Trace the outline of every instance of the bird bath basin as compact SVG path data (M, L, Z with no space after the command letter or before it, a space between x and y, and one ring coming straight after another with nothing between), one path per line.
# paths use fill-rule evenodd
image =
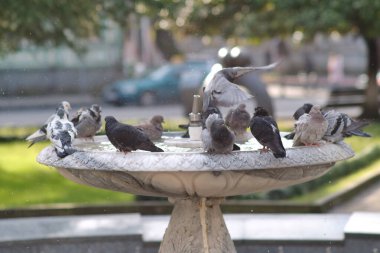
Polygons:
M257 149L261 146L253 139L244 144L240 145L242 151L235 151L228 155L216 154L208 154L203 151L199 142L193 142L175 135L167 135L156 145L164 149L164 153L154 153L139 151L126 154L117 151L109 142L106 136L96 136L94 141L75 141L74 146L84 152L77 152L62 159L58 158L52 146L47 147L37 156L37 161L43 164L54 167L65 177L78 183L111 190L131 193L140 195L168 197L174 206L170 222L160 247L160 252L164 253L185 252L203 253L220 252L232 253L236 251L227 229L219 206L224 197L237 195L241 195L284 187L305 182L316 178L324 174L338 161L347 159L353 156L354 152L344 143L307 147L291 147L293 142L283 139L284 145L287 150L287 158L275 159L271 152L262 153Z

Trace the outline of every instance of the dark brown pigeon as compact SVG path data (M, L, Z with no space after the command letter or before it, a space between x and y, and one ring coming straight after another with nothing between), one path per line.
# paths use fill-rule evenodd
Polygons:
M154 144L143 131L133 126L126 124L121 123L116 120L113 116L107 116L105 119L106 125L105 123L105 128L106 134L112 145L116 147L120 151L125 153L139 149L142 150L154 152L163 152L162 149L154 145Z
M260 107L256 107L254 115L251 119L250 128L252 134L263 147L263 151L268 151L268 147L271 150L275 158L281 158L286 157L286 151L282 143L277 124L275 121L268 113L264 108Z

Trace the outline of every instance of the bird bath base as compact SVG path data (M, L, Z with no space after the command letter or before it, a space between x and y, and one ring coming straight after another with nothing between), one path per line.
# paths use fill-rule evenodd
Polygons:
M338 161L348 159L354 155L353 151L344 143L334 144L328 143L320 146L291 148L291 142L284 140L284 145L287 150L287 158L275 159L271 153L260 153L258 144L253 141L240 145L242 151L235 151L228 155L220 154L207 154L198 147L183 146L183 141L171 136L156 144L166 151L162 153L136 152L124 154L115 150L105 136L97 136L94 141L77 141L74 146L82 151L73 154L61 159L56 154L52 146L48 147L41 151L37 158L40 163L57 168L60 173L67 178L78 183L111 190L131 193L139 195L168 197L174 206L170 222L160 247L159 253L236 253L235 247L227 230L220 207L223 197L247 194L290 186L312 180L324 174ZM181 143L182 147L174 146L177 140Z
M169 198L169 201L173 203L174 205L169 225L166 231L162 242L160 246L159 253L169 253L173 252L190 253L237 253L224 221L220 206L222 198L206 198L192 197L190 198Z

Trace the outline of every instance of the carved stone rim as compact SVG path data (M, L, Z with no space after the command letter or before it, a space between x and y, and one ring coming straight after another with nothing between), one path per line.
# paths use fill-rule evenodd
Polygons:
M124 154L119 152L103 151L93 151L77 152L62 159L57 157L52 146L47 147L41 151L37 158L39 163L54 167L63 168L117 171L187 171L212 171L235 170L248 170L299 167L324 164L333 164L338 161L344 160L354 156L352 149L346 144L342 142L337 144L327 143L319 146L305 147L295 147L287 149L287 157L278 159L274 158L271 152L265 153L261 153L257 150L253 151L235 151L231 154L226 155L220 154L210 154L203 152L164 152L160 153L140 152L135 152Z

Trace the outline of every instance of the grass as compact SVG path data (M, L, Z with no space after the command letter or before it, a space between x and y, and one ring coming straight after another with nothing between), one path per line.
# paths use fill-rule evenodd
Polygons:
M334 182L330 182L327 186L320 188L310 193L299 196L292 199L292 200L300 202L313 202L323 198L327 196L338 192L348 187L352 186L352 182L368 178L373 176L377 173L380 173L380 160L379 160L362 169Z
M27 149L27 143L18 141L9 143L0 143L0 178L0 208L4 208L28 206L38 204L61 203L79 203L83 204L90 203L104 203L130 201L135 198L133 195L94 188L77 184L66 179L62 176L54 169L40 164L35 161L37 155L48 143L41 143Z

